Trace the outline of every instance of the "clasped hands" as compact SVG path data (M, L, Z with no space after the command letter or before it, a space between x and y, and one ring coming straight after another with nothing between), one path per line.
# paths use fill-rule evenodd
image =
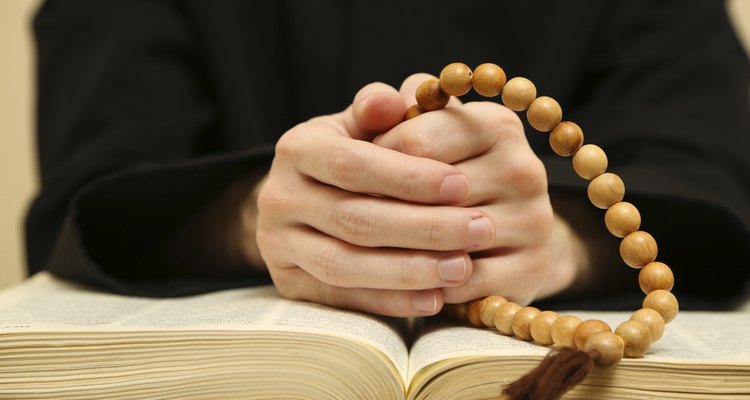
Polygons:
M437 313L445 303L458 303L497 293L522 304L562 291L575 279L575 261L554 256L553 229L555 221L548 196L546 170L527 142L521 121L513 111L493 102L462 103L453 97L447 108L402 121L407 107L416 103L413 92L428 75L420 74L408 78L399 90L378 82L360 89L350 107L340 113L314 118L287 131L277 143L275 157L269 174L261 184L257 200L258 215L255 236L260 254L281 296L391 316L423 316Z

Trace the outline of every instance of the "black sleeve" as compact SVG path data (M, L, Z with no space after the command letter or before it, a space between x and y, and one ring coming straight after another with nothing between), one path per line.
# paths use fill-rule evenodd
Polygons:
M608 154L610 171L621 176L626 186L625 200L634 203L642 213L642 229L653 234L659 245L658 259L673 267L676 277L675 292L684 303L698 306L738 299L746 289L750 272L750 111L748 105L748 59L736 38L722 1L621 1L612 11L611 18L585 63L585 82L577 89L571 113L564 118L584 122L585 142L600 145ZM553 187L583 191L587 183L571 173L570 160L552 157L545 159Z
M43 189L31 208L27 224L29 262L33 272L45 267L59 275L101 284L118 291L175 294L220 285L220 277L208 276L193 285L174 282L159 265L164 239L221 188L247 170L268 165L271 149L234 153L223 147L221 115L229 107L245 107L249 102L218 103L204 72L189 18L185 18L179 2L166 0L47 1L34 21L39 47L39 149ZM540 70L530 76L544 88L573 86L559 98L566 111L565 118L582 123L586 142L601 145L609 155L610 171L621 175L626 185L626 199L637 205L643 214L643 229L653 233L660 245L659 259L673 267L677 276L676 292L681 300L690 292L703 299L735 297L748 279L750 252L750 164L747 59L732 32L722 2L698 0L554 2L560 14L546 18L548 51L537 53L538 42L530 41L523 57L509 57L508 62L541 54L558 54L535 63ZM572 174L569 159L542 156L547 166L552 190L585 191L585 182ZM253 30L253 52L269 41L264 55L283 59L279 44ZM295 76L300 87L306 82L295 74L270 77L262 72L269 65L265 63L251 63L271 88L283 77ZM223 48L221 40L210 43L223 64L243 55ZM221 23L225 18L213 22L201 40L235 26ZM303 72L320 61L301 58L276 66L293 65ZM581 16L598 27L595 35L570 22ZM510 43L495 42L473 55L485 60L496 46L511 47ZM533 27L536 14L516 14L518 25ZM349 72L370 82L381 68L371 74L347 70L333 77L344 79ZM358 71L394 56L381 51ZM204 13L227 2L194 2ZM282 109L291 100L281 96L265 110ZM284 2L235 2L251 9L258 4L274 7ZM232 84L233 74L220 74L229 86L243 92L257 93ZM495 27L467 19L472 29L485 30ZM579 30L587 37L565 41ZM242 27L262 26L243 20ZM454 60L439 60L426 57L441 65ZM367 38L380 34L367 31Z
M125 1L71 0L45 2L33 22L38 46L38 151L42 190L33 203L26 222L28 263L32 273L45 268L60 276L94 284L128 294L175 295L252 283L252 277L201 276L179 280L169 276L162 267L165 242L180 225L219 193L227 184L254 169L267 168L273 153L270 147L230 153L222 151L219 111L196 55L190 24L176 1L130 0Z

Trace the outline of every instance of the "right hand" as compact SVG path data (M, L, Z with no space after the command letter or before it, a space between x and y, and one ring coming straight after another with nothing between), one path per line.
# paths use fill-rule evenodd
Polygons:
M351 106L341 113L312 119L289 130L279 140L271 169L259 193L256 239L263 259L280 294L285 297L392 316L422 316L435 314L443 305L442 287L457 287L467 282L472 273L472 261L467 252L486 248L495 238L494 225L470 231L470 222L488 217L480 210L449 206L466 200L470 190L467 176L455 166L427 158L417 157L371 144L375 135L389 130L402 121L406 108L403 98L394 88L381 84L370 84L358 93Z

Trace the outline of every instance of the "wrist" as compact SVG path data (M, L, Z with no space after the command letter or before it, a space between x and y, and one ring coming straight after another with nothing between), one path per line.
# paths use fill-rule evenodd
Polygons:
M265 267L259 254L255 240L255 218L257 214L256 201L258 188L263 175L255 172L238 179L231 183L171 236L166 247L166 260L171 274L182 276L192 276L243 275L256 274L261 271L265 272Z
M548 294L558 297L573 297L595 293L623 289L622 282L626 281L628 268L621 268L622 262L619 258L619 240L610 234L602 222L602 213L586 201L586 194L573 190L558 190L549 191L555 216L555 222L551 246L552 268L549 285L561 289L556 292L547 291ZM552 283L556 279L560 279L560 283ZM566 281L568 286L560 288Z
M572 287L576 283L580 284L587 281L591 271L591 257L582 238L563 217L555 212L553 223L553 230L549 245L551 264L550 273L545 284L538 294L537 298L545 298L562 292Z

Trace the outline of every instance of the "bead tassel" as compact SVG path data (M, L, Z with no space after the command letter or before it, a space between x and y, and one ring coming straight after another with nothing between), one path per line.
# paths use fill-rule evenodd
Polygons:
M553 351L544 358L538 366L517 380L508 385L503 391L503 395L510 400L556 400L560 398L569 390L584 380L592 368L593 361L586 352L565 348Z
M653 236L640 230L641 218L638 208L623 200L625 192L624 184L618 175L607 172L608 162L606 153L595 144L584 144L582 129L574 122L562 121L562 109L556 100L546 96L537 97L537 89L531 81L520 76L506 81L506 74L499 66L489 63L482 64L472 71L466 64L452 62L442 70L439 79L429 79L419 86L416 95L418 104L408 109L405 119L410 119L429 111L435 111L445 107L451 96L460 96L472 89L486 98L501 95L504 106L515 111L526 111L529 124L538 131L550 133L549 140L552 150L560 156L572 156L572 167L580 177L589 181L588 196L594 206L607 210L604 223L611 234L622 239L619 252L626 265L639 270L639 284L646 296L640 309L635 312L613 332L605 322L598 320L582 321L576 317L519 305L499 296L478 299L466 305L445 306L445 312L470 321L473 326L495 328L499 333L523 340L532 340L539 344L557 346L542 361L539 366L506 387L502 393L510 400L557 399L584 379L593 366L608 367L615 365L624 357L641 357L652 343L662 337L665 324L674 319L680 306L671 291L674 281L671 269L666 264L656 261L658 248Z

